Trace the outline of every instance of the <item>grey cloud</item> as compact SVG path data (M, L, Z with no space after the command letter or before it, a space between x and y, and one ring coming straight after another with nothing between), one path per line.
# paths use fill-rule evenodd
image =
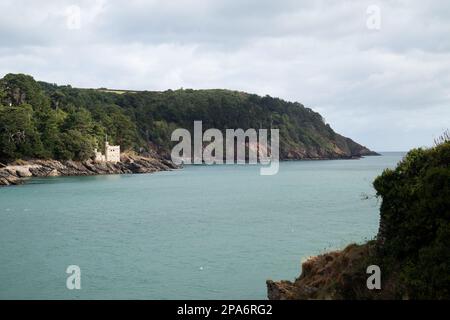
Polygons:
M0 22L0 75L10 72L30 73L40 80L83 87L102 87L162 90L169 88L227 88L277 96L289 100L296 100L319 111L337 131L378 150L399 150L428 143L450 123L450 39L450 4L446 1L316 1L202 1L198 0L156 1L91 1L1 1L0 10L6 13ZM381 30L375 31L366 29L366 7L372 4L380 5L382 19ZM72 30L67 27L67 7L77 4L81 10L81 29Z

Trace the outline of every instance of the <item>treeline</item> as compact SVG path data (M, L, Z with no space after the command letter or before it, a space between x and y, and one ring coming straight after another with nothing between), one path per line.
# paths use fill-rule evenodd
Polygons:
M93 150L97 145L101 147L107 133L113 142L121 144L124 148L133 149L145 144L138 135L136 126L122 108L115 104L115 100L112 95L89 90L74 89L69 86L58 86L41 82L36 82L31 76L20 74L7 74L0 82L0 159L5 161L21 158L46 158L84 160L92 156Z
M180 127L192 129L194 120L202 120L204 128L232 129L265 128L280 128L281 158L348 157L369 151L350 139L337 135L323 120L319 114L300 104L288 102L267 96L263 97L247 93L225 90L169 90L162 92L127 92L120 94L100 89L81 89L35 81L31 76L22 74L9 74L0 80L0 159L5 161L20 158L47 158L83 160L92 156L92 150L97 146L101 149L106 133L111 143L120 144L123 150L130 149L140 152L152 150L168 156L171 146L170 135L173 130Z

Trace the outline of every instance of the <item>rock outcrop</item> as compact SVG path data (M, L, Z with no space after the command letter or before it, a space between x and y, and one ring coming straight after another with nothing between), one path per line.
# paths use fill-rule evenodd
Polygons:
M302 273L294 282L288 281L281 281L275 282L271 280L266 281L268 293L268 298L272 300L279 300L332 299L345 299L354 295L354 290L363 291L367 291L366 294L370 294L366 286L366 277L365 268L367 267L364 257L368 257L374 248L371 244L359 245L354 244L348 246L344 250L331 252L310 258L302 264Z
M38 159L34 160L14 162L1 168L0 169L0 186L15 185L23 183L27 179L33 177L75 176L82 176L106 174L118 174L149 173L168 170L178 168L170 161L156 157L147 157L125 154L121 156L121 161L116 163L102 162L97 162L90 160L80 162L69 160L65 161L51 160L44 160Z
M301 160L305 159L312 160L345 159L357 159L366 156L375 156L380 155L376 152L372 151L366 147L359 144L349 138L344 137L338 134L335 135L335 140L332 144L332 146L308 145L303 144L301 145L290 146L289 148L282 148L280 151L280 158L283 160Z

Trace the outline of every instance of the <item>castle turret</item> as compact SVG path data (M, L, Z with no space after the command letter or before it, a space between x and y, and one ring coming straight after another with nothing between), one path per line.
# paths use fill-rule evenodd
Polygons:
M108 141L106 139L105 144L105 157L107 162L114 162L112 163L120 162L120 145L113 146L109 145Z
M120 145L112 146L110 145L106 137L105 142L105 153L104 155L96 149L94 149L95 159L95 161L102 162L110 162L115 163L120 162Z

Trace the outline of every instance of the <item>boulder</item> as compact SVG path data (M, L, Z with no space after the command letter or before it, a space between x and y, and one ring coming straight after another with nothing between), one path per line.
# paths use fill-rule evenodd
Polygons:
M15 171L16 175L21 178L30 177L32 176L32 174L29 167L23 166L25 167L17 167Z
M2 177L0 177L0 186L8 186L9 184L8 180Z
M32 176L37 177L44 177L48 176L49 172L51 172L53 169L45 167L40 166L36 166L34 167L30 167L29 171L32 173Z
M47 175L47 176L52 177L60 176L60 174L57 169L54 169L50 171Z

